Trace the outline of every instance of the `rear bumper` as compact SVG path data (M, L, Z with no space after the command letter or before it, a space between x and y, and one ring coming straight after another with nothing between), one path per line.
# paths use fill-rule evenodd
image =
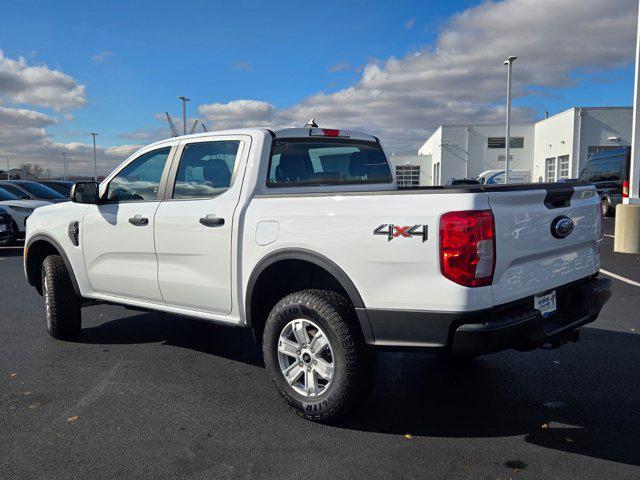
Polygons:
M561 342L581 326L594 321L611 295L611 281L603 278L589 278L556 288L557 296L557 311L545 319L533 307L533 296L509 304L480 311L458 313L363 310L357 312L368 344L383 348L433 350L462 355L475 355L491 353L507 349L528 350L547 344Z

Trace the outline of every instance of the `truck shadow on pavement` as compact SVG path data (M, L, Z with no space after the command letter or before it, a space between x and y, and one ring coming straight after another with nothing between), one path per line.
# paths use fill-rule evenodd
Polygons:
M474 438L524 436L526 442L542 447L627 464L640 465L640 382L636 381L640 360L640 338L637 334L585 328L580 342L555 350L538 350L531 352L506 352L480 358L466 365L453 364L432 354L378 352L378 374L372 394L351 416L332 427L386 434L454 438ZM170 315L149 313L131 316L84 329L77 342L93 344L127 344L158 342L263 367L261 353L248 330L217 325ZM284 408L283 415L291 414Z
M256 344L249 329L235 328L168 314L154 313L141 313L82 329L79 337L76 341L80 343L99 344L116 344L161 343L214 355L260 367L264 366L260 349Z
M636 380L640 360L640 338L637 334L585 328L580 342L555 350L538 350L526 353L506 352L477 359L466 366L454 365L436 356L390 353L379 354L377 383L371 398L343 427L403 435L455 438L470 438L524 436L527 443L561 451L633 465L640 465L640 383Z

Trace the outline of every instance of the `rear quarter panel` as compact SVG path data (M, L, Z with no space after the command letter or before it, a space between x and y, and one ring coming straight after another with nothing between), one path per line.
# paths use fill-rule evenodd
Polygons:
M481 209L489 208L486 195L472 193L450 194L392 192L381 193L308 195L257 195L247 209L242 251L243 287L246 296L247 281L256 264L270 253L290 249L307 249L328 258L340 267L355 285L366 307L376 309L450 311L475 310L492 306L493 300L491 287L469 289L458 285L444 278L440 273L438 239L439 216L447 211ZM373 235L374 229L383 223L402 226L427 225L429 238L424 242L419 236L409 238L398 236L390 240L384 235Z

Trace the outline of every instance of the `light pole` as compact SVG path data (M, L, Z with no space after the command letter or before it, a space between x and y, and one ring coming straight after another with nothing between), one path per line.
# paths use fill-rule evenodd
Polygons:
M186 135L187 128L186 121L186 102L191 100L190 99L190 98L183 96L176 97L182 101L182 107L183 127L183 135Z
M89 134L92 135L93 139L93 147L94 167L94 181L97 181L97 169L96 150L96 137L99 133L93 133L93 132Z
M629 173L629 186L628 197L623 199L623 203L618 205L615 212L614 252L640 254L640 155L640 18L637 27L635 69L634 100L631 155Z
M63 160L63 174L64 180L68 180L68 176L66 158L66 152L64 151L62 152Z
M10 161L13 157L8 156L6 159L7 165L7 180L10 180L10 167L9 163Z
M511 81L512 66L513 62L519 57L515 56L509 56L507 60L505 60L503 64L507 66L507 88L506 111L506 125L505 148L505 172L504 183L507 184L509 176L509 162L510 140L510 124L511 102L511 89L512 79Z

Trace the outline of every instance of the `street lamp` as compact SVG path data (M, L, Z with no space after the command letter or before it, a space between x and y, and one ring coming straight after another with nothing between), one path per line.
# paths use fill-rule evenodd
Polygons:
M96 137L99 133L93 133L93 132L89 134L92 135L93 139L93 147L94 167L94 180L97 181L97 169L96 150Z
M183 127L183 135L186 135L187 128L186 121L186 102L191 100L190 99L190 98L183 96L176 97L182 101L182 107Z
M509 161L510 139L510 124L511 102L511 88L512 80L511 82L512 64L519 57L515 56L509 56L507 60L505 60L503 64L507 66L507 88L506 111L506 125L505 148L505 172L504 183L507 184L509 176Z
M63 160L63 172L64 180L68 180L68 172L66 158L66 152L64 151L62 152Z
M7 180L10 180L10 167L9 163L12 158L13 160L13 157L9 156L7 158L6 156L7 168Z

